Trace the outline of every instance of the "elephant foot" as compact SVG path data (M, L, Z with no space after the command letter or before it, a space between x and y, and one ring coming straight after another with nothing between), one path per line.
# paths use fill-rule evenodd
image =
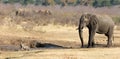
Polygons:
M93 49L95 46L96 45L92 45Z
M92 47L95 47L95 43L93 41L92 43Z
M108 43L106 47L111 47L112 45L112 43Z
M84 48L84 46L81 46L81 48Z
M93 41L92 44L87 46L87 48L91 48L95 47L95 43Z
M92 46L87 46L87 48L92 48Z
M83 47L81 46L81 48L85 48Z
M109 48L112 46L110 45L105 46Z
M87 46L87 48L94 48L96 46L94 45L90 45L92 46Z

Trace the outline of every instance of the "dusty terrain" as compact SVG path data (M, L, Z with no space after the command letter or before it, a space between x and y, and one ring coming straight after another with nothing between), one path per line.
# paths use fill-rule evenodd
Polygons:
M37 28L38 30L39 28L43 30L39 31L34 31L28 32L20 30L16 30L8 29L10 30L4 29L6 28L0 30L0 42L1 40L0 47L1 48L0 55L0 59L89 59L119 59L120 57L120 40L120 32L119 30L115 30L114 33L114 37L113 46L110 48L105 47L106 45L107 38L103 35L96 34L95 38L95 42L96 42L95 48L80 48L80 42L77 30L76 31L76 27L67 27L59 26L50 25L46 26L42 26ZM48 45L48 46L37 48L31 48L30 51L23 51L19 50L19 41L22 40L28 45L29 45L30 41L35 40L40 41L42 43L47 43ZM84 35L85 47L87 44L88 39L88 34L87 29L84 29Z
M99 8L95 8L82 6L78 6L74 7L74 6L71 7L67 6L63 8L62 8L59 6L47 6L49 7L41 6L37 6L29 5L25 7L17 4L13 5L5 4L0 4L0 59L119 59L120 57L120 25L119 27L120 22L119 19L120 11L119 13L120 8L116 7L106 8L107 7ZM83 12L94 13L92 14L108 15L114 18L115 24L119 26L114 32L114 38L112 47L109 48L105 47L107 43L107 38L103 35L96 34L95 39L95 47L93 48L86 48L88 40L88 31L85 27L84 32L84 36L85 48L81 48L81 43L78 35L78 31L76 29L78 25L80 16ZM39 45L35 48L30 48L30 50L29 51L23 50L21 50L20 45L21 41L25 46L30 47L31 47L31 44L35 41L39 42L43 46ZM41 10L46 10L51 11L51 14L46 14L46 12L39 13L37 12ZM20 13L17 15L15 14L16 12L17 9ZM19 11L22 9L24 11Z

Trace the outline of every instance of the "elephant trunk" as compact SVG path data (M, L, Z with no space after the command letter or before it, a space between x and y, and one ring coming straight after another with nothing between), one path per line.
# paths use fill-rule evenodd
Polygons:
M83 29L79 28L79 35L81 42L81 46L82 48L84 43L83 40L83 35L82 30Z

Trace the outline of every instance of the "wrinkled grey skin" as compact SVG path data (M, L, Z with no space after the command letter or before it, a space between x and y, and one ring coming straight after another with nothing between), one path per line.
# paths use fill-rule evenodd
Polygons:
M81 47L84 47L84 44L82 31L85 26L87 26L87 27L89 31L89 35L88 46L87 45L88 49L90 47L94 47L94 39L95 33L104 34L105 34L105 37L106 35L108 39L107 46L108 47L110 47L112 44L113 28L114 30L114 23L111 18L100 18L95 15L89 14L83 14L80 19L79 24L78 31L79 29L79 35L81 42L82 46L81 44Z

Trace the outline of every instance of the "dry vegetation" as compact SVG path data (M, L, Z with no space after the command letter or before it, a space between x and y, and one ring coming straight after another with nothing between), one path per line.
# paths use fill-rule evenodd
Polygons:
M118 26L115 28L114 35L113 47L109 48L107 48L105 47L106 43L106 39L107 39L104 35L100 35L98 34L95 36L96 48L89 48L91 49L85 48L80 48L80 43L78 33L76 29L79 22L80 15L84 12L93 13L95 13L103 15L103 13L109 15L115 19L117 25L118 24L119 25L119 18L120 14L119 12L120 8L115 7L107 8L106 7L100 8L96 8L80 6L72 7L66 6L62 8L58 6L50 6L46 7L42 6L32 6L34 5L22 6L17 4L15 5L9 5L0 4L0 59L89 59L87 58L92 59L119 59L120 51L119 53L120 41L120 33L119 26ZM37 46L40 48L31 48L30 51L17 51L20 50L20 44L21 42L25 44L26 46L30 47L33 41L36 41L45 46ZM88 33L86 28L84 30L85 35L84 33L85 44L87 44ZM16 16L16 11L20 11L19 12ZM116 17L118 17L118 20L116 20ZM22 11L19 10L22 9ZM40 11L43 10L45 11Z

